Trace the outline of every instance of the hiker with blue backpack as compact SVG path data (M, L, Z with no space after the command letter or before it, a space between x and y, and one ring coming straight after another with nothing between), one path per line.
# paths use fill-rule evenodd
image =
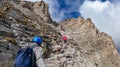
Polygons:
M15 62L14 67L47 67L43 59L43 53L42 46L41 45L43 41L42 40L40 37L37 36L33 38L32 41L29 45L29 46L20 50L19 51L16 58Z

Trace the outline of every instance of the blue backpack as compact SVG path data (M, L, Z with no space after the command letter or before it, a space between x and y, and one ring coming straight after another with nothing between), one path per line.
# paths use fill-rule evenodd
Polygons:
M34 47L27 47L23 49L20 49L15 60L15 62L14 67L37 67L35 53L34 55L33 48Z

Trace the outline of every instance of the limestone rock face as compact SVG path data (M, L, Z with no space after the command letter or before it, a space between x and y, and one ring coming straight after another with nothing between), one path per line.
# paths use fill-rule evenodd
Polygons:
M77 45L78 50L74 48L74 55L71 57L74 57L74 60L78 62L80 65L80 67L119 67L120 63L119 65L120 60L119 55L116 49L113 41L111 36L103 32L100 32L95 26L92 22L90 18L89 18L85 20L83 18L79 17L78 19L73 19L67 20L63 22L59 25L65 29L65 31L61 30L60 33L69 37L69 39L74 40L74 41ZM71 50L69 54L71 54L72 51Z
M41 36L44 41L43 44L46 49L47 49L45 61L48 66L49 67L64 67L73 65L73 67L116 67L120 67L119 63L120 63L119 55L116 49L115 50L115 46L111 36L103 32L100 32L95 26L90 18L85 20L85 19L80 17L77 19L71 18L73 19L68 19L58 24L53 21L52 20L48 11L49 6L42 1L38 2L30 2L17 0L17 1L12 0L8 1L9 0L2 1L4 0L0 1L0 67L13 67L15 58L17 53L19 49L28 45L33 36ZM66 35L68 38L67 45L65 49L63 49L61 48L62 44L63 44L61 39L62 37L62 35Z
M44 12L46 12L40 14L35 11L37 3L30 2L24 1L4 0L6 1L1 0L3 1L0 1L0 67L13 67L15 58L18 51L21 47L24 47L29 44L30 40L35 36L41 36L45 42L42 44L47 45L49 46L47 47L49 52L51 52L52 50L49 50L50 49L51 49L50 46L56 45L58 43L59 46L60 39L59 41L61 35L55 30L55 26L53 21L51 20L50 16L47 16L48 10L47 11L48 7L47 5L46 8ZM37 9L42 10L45 8L44 6L42 9L42 6L46 5L44 2L38 2L43 4L45 5L40 5L37 7ZM53 22L53 24L48 22L48 21ZM40 6L41 6L39 9L38 7ZM47 19L44 17L48 17ZM47 54L49 55L51 53ZM57 24L56 22L55 24ZM55 41L56 40L58 41Z

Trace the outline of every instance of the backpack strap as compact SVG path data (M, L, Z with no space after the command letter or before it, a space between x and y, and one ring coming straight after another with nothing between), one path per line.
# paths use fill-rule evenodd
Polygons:
M32 49L32 63L36 63L36 58L35 53L33 49L38 46L35 46L31 45L33 46L29 45L27 47L31 49ZM32 67L37 67L37 64L32 64Z
M32 47L32 51L33 49L32 54L32 61L33 59L32 63L33 63L35 62L36 64L36 60L35 56L36 58L33 48L35 47ZM32 67L35 67L34 64L32 64Z
M30 46L30 49L32 49L32 63L36 63L36 58L35 53L33 49L34 48L37 46ZM32 64L32 67L37 67L37 64Z

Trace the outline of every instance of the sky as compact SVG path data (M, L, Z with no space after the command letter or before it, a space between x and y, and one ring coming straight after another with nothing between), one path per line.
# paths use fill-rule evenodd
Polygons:
M84 19L89 18L91 18L96 27L102 32L109 33L107 34L111 35L115 43L116 47L116 48L120 49L120 28L119 30L120 24L120 0L44 0L45 2L49 4L49 10L51 17L54 21L59 22L69 18L76 18L80 16L86 18ZM33 1L33 2L37 1L41 1L39 0L30 0L28 1Z

